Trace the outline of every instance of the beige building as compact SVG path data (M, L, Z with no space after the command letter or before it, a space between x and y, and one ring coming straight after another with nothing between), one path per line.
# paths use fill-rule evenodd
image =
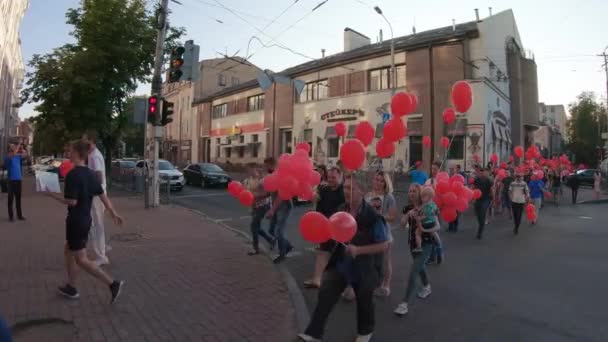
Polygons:
M26 10L29 5L29 0L0 0L0 132L1 144L0 157L4 153L7 140L10 136L15 135L18 123L18 107L20 103L19 91L22 86L24 75L24 65L19 34L20 25Z
M567 141L567 118L566 111L564 105L547 105L543 102L539 103L539 108L538 112L540 124L550 126L559 132L564 140Z
M244 82L255 78L258 68L248 63L240 57L233 58L221 58L204 60L199 63L200 77L198 81L194 82L187 81L163 85L163 95L166 100L174 103L174 109L173 122L165 126L165 144L162 149L163 157L179 165L184 165L190 162L199 162L200 125L197 113L192 104L194 99L204 97L230 87L237 86Z

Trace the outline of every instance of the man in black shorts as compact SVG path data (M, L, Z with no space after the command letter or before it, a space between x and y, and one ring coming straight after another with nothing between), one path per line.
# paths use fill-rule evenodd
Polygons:
M93 196L99 196L105 207L117 224L122 225L122 219L116 212L93 171L85 166L90 146L89 144L81 141L75 141L71 147L71 160L75 166L67 175L65 181L65 192L64 197L56 193L49 193L49 196L68 206L68 212L66 220L66 244L64 252L65 256L68 280L67 284L59 288L59 292L66 297L73 299L79 298L79 293L75 286L76 285L77 265L88 273L106 284L109 288L111 295L111 303L115 302L121 292L124 282L115 280L94 263L87 258L86 247L92 222L91 211Z

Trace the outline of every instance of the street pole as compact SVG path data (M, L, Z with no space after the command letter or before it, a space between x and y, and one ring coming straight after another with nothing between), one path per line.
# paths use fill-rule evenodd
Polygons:
M608 57L607 50L608 52L608 47L606 47L604 51L604 52L600 55L604 57L604 68L606 75L606 114L607 118L606 123L606 131L605 131L608 135ZM604 145L608 146L608 139Z
M156 95L161 99L162 91L162 78L161 74L162 70L164 50L164 42L166 33L167 25L168 4L169 0L162 0L158 14L158 29L155 52L154 71L151 88L151 95ZM152 182L151 186L145 190L151 191L152 203L153 208L159 206L159 175L158 171L159 159L159 147L162 136L161 118L160 109L157 113L153 127L153 136L154 140L153 153ZM158 104L158 108L162 108L162 102ZM146 175L146 179L149 179L149 175Z

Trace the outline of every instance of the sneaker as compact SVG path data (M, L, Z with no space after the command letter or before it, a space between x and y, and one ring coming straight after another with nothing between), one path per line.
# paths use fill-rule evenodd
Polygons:
M412 253L421 253L423 251L422 247L417 247L413 249L412 248Z
M26 218L22 217L18 217L18 220L22 221L26 221Z
M402 316L407 314L408 312L408 303L404 302L401 302L394 311L395 314Z
M321 340L315 338L303 333L299 334L296 336L300 339L299 340L306 342L321 342Z
M422 299L424 299L428 297L432 293L430 284L426 286L424 286L418 294L418 297Z
M364 335L358 335L355 341L356 342L369 342L371 340L372 334L371 332L370 334Z
M73 299L78 299L79 297L79 293L76 288L68 284L64 285L66 286L60 287L58 288L59 292L59 293L68 298Z
M111 293L112 297L111 302L112 304L117 300L120 295L122 291L122 288L124 284L124 281L115 281L109 286Z
M374 295L378 297L386 297L390 296L390 290L387 288L379 287L374 290Z
M285 260L287 258L283 255L280 255L276 257L273 261L274 264L279 264Z

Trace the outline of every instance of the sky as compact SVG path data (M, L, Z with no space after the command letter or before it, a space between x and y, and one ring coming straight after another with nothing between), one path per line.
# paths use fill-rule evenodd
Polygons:
M384 39L390 38L390 32L385 20L373 10L373 6L379 6L393 26L395 37L410 34L414 25L418 32L439 27L451 25L453 18L459 23L475 20L474 8L479 8L481 18L488 16L490 6L494 14L509 9L513 9L524 49L533 51L538 68L539 102L569 105L583 91L592 91L602 98L606 98L606 76L602 68L603 58L598 57L608 46L608 21L604 19L608 10L608 0L574 0L557 3L553 0L458 0L407 1L401 0L329 0L316 10L312 11L323 0L179 0L180 4L170 2L171 11L170 23L175 26L183 26L188 30L184 40L192 39L201 46L200 59L216 58L225 53L243 56L247 53L249 39L255 34L269 46L272 39L300 54L275 47L264 48L258 41L252 41L248 54L255 53L250 61L261 68L279 71L321 56L321 49L326 49L326 56L343 51L343 29L349 27L370 37L374 42L381 28L384 32ZM72 40L69 26L65 24L66 9L78 6L79 0L32 0L21 27L21 37L26 64L34 54L43 54ZM19 113L23 118L36 114L31 104L25 104ZM137 94L149 94L149 85L140 85Z

